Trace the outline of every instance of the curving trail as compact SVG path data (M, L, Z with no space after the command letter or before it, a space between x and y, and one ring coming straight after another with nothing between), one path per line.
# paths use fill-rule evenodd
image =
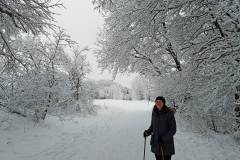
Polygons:
M61 122L53 117L48 117L47 121L42 124L38 127L32 127L32 124L27 123L25 127L26 132L24 133L21 127L18 125L15 126L20 130L16 131L9 129L0 130L1 141L0 142L0 159L9 160L141 160L143 155L143 142L142 132L149 126L151 113L152 104L145 101L132 101L110 100L96 100L94 103L102 106L97 116L75 117ZM175 139L176 154L171 160L240 160L240 147L229 137L218 135L211 137L205 137L187 131L179 125ZM150 152L149 139L147 140L147 147L146 160L154 160L154 155Z

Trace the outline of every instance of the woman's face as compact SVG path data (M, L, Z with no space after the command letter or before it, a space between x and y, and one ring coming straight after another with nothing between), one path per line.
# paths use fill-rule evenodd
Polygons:
M164 104L162 100L156 100L155 103L156 106L160 111L161 109L162 108Z

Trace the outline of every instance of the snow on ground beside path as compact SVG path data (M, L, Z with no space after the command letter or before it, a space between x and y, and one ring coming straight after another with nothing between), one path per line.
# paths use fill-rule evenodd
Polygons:
M102 100L96 100L94 104L101 105L101 108L96 116L76 117L72 117L64 121L60 121L55 117L49 117L42 123L38 127L34 127L32 122L21 117L10 115L12 123L11 127L7 128L1 124L0 129L0 160L137 160L142 159L143 153L143 142L142 131L149 127L153 103L145 101ZM217 135L206 137L187 131L179 125L175 137L176 155L171 159L176 160L240 160L240 153L239 146L230 136ZM147 140L147 147L146 160L154 160L154 155L150 152L149 137Z

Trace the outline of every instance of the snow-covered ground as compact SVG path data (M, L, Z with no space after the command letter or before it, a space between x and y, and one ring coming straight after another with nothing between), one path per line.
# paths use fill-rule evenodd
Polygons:
M36 126L31 122L23 118L11 115L8 117L1 117L1 121L7 120L11 123L10 127L6 122L1 122L0 129L0 160L137 160L142 159L144 140L142 136L143 130L149 127L151 112L153 103L145 101L102 100L96 100L95 104L102 106L97 116L76 117L70 117L62 121L54 117L47 117L46 121ZM203 136L188 131L178 124L177 133L175 137L176 155L173 156L172 160L240 160L240 146L229 136L220 135L208 136ZM150 151L149 139L148 137L147 146L146 160L154 160L154 156Z

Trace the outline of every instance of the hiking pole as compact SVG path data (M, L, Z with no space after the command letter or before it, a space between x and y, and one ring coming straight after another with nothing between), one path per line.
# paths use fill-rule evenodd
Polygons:
M146 137L144 137L144 151L143 160L145 160L145 156L146 144Z

